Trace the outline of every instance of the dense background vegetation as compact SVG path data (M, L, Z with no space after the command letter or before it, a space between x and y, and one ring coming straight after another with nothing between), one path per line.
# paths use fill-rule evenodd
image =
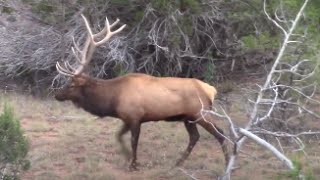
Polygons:
M17 0L13 1L4 1L1 5L1 14L0 47L2 52L0 59L0 77L2 81L12 80L32 89L46 88L59 86L65 77L56 76L55 63L59 61L68 61L74 64L74 58L70 52L73 36L80 45L86 36L82 20L78 14L85 13L96 31L103 26L105 15L113 22L117 17L124 23L128 25L123 32L97 51L90 69L92 75L104 78L109 78L129 72L143 72L159 76L170 76L195 77L210 82L223 82L230 79L247 77L249 75L258 77L265 74L276 53L281 41L281 33L266 18L263 12L262 1L258 0L251 1L239 0L218 1L204 0L114 0L107 1L99 0L62 0L58 1L42 0ZM308 36L296 50L295 57L316 58L317 49L319 49L319 18L320 2L312 1L308 7L298 31ZM284 21L286 17L291 17L301 5L301 0L268 1L268 10L276 19L276 16ZM278 12L275 16L273 12Z

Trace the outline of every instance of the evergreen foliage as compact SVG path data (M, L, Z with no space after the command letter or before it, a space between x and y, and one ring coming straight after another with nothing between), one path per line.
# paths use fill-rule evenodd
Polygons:
M25 158L28 152L29 146L27 138L24 135L20 125L20 121L14 117L13 109L6 104L5 103L3 111L0 115L0 176L6 179L18 179L19 171L23 169L24 170L28 169L31 163Z

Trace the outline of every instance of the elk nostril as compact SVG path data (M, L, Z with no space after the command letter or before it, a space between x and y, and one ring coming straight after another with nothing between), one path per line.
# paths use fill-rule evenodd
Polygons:
M60 94L56 94L54 97L56 100L61 101L63 100L63 98Z

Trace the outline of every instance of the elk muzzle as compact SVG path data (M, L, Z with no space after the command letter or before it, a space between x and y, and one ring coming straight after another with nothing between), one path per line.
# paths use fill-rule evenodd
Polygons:
M69 90L70 92L68 85L64 87L58 91L55 95L55 99L59 101L63 101L68 100L70 99L70 95Z

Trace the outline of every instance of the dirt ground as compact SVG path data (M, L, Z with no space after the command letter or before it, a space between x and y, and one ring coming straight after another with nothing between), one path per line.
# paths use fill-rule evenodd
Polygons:
M121 125L121 121L117 119L107 118L100 119L74 107L71 103L60 103L50 99L38 99L30 96L13 93L0 95L13 106L17 115L21 119L21 123L26 135L30 141L31 146L28 156L31 162L31 168L21 174L21 180L56 180L60 179L73 180L102 180L169 179L216 179L223 174L225 164L223 155L217 141L210 134L199 128L201 137L190 156L181 167L173 167L176 161L187 146L189 138L183 124L178 122L151 122L142 125L138 151L139 171L130 172L128 168L129 163L120 152L120 146L116 141L115 136ZM286 169L277 159L254 143L247 143L237 160L238 167L233 174L233 179L241 180L250 179L291 179L285 175ZM291 153L286 154L302 162L306 170L316 179L320 179L320 141L311 140L308 146L307 156ZM129 148L130 135L126 135L126 141Z

